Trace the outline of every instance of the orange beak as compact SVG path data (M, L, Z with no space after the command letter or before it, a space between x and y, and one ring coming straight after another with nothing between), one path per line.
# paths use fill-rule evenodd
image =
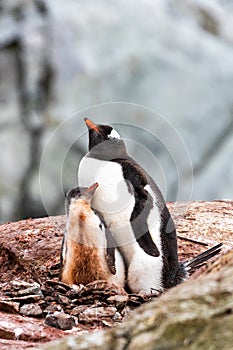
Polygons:
M93 193L99 185L97 182L95 183L88 188L85 192L86 193Z
M95 123L90 120L91 119L85 118L84 119L84 120L88 128L88 129L92 129L98 132L100 132L100 131Z

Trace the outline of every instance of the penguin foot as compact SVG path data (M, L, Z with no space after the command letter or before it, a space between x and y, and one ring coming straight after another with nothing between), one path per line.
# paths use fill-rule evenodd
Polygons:
M161 295L162 293L162 291L157 290L153 288L152 287L150 293L149 291L141 290L139 291L138 295L142 297L146 297L144 296L152 298L153 297L157 297Z

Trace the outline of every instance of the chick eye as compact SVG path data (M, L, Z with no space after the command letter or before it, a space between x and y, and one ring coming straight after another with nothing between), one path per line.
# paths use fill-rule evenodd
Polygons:
M99 225L99 227L103 232L103 224L101 222Z

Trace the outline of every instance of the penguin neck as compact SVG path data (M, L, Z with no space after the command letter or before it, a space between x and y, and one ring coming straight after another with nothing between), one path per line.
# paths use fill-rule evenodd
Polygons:
M100 229L99 225L101 221L99 217L90 207L86 202L81 199L79 199L71 202L70 207L68 219L66 227L67 229L67 238L74 241L87 246L95 248L105 248L106 243L105 242L105 237L104 233Z
M130 158L128 154L127 153L126 147L123 141L123 140L114 139L110 139L108 140L100 143L96 145L92 145L91 140L89 142L89 151L88 156L98 159L109 161L116 159L126 159Z

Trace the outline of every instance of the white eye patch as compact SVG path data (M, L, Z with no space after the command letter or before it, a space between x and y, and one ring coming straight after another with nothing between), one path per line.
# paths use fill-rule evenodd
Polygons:
M115 138L120 139L121 138L117 131L113 129L112 129L111 133L109 135L110 138Z

